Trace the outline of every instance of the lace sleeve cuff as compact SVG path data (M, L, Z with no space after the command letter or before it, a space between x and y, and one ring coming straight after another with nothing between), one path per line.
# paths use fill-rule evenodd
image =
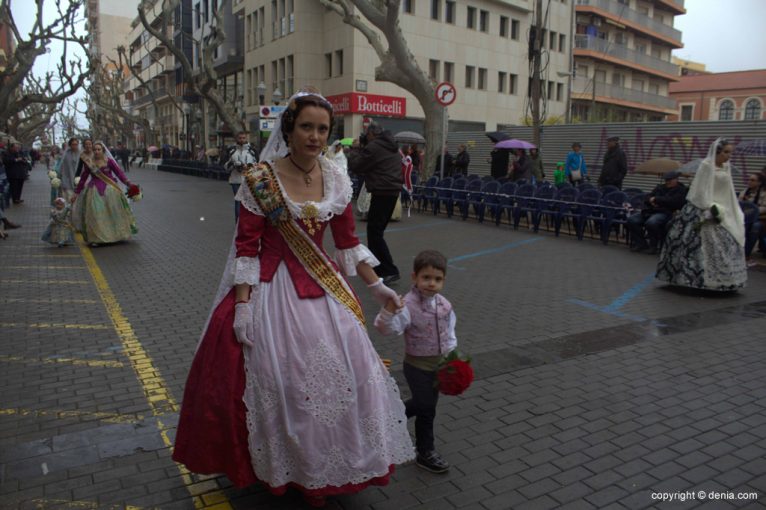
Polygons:
M235 259L234 284L244 284L255 285L259 283L260 279L260 265L259 258L255 257L239 257Z
M373 267L378 266L380 262L365 245L361 243L354 247L347 249L336 250L334 257L335 262L337 263L342 273L348 276L356 276L356 267L360 262L364 262Z

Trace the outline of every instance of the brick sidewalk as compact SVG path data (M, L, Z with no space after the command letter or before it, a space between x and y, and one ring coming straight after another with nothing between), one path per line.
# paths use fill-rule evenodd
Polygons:
M462 348L474 356L478 380L462 398L441 398L437 420L437 446L454 466L449 475L431 475L408 465L399 468L391 485L331 500L327 507L348 509L697 508L764 508L766 485L766 344L766 275L751 270L748 288L734 295L696 294L669 289L652 280L655 258L628 252L623 244L574 239L422 214L391 225L387 238L403 275L409 272L414 253L426 247L442 250L451 260L445 292L458 313L457 333ZM259 488L235 490L226 479L185 474L170 459L168 444L189 365L219 279L233 231L230 188L224 183L137 168L129 177L144 187L146 199L134 206L140 231L130 243L93 249L49 247L38 240L47 222L48 179L38 167L24 190L26 202L7 211L9 218L24 225L1 244L0 341L0 508L245 508L290 509L303 507L296 494L277 499ZM691 491L757 492L759 500L658 503L651 493ZM381 355L396 360L392 372L401 385L402 340L370 334ZM355 280L367 317L373 317L377 307ZM103 273L103 283L91 276L93 266ZM104 297L111 291L117 307ZM397 290L409 288L404 277Z

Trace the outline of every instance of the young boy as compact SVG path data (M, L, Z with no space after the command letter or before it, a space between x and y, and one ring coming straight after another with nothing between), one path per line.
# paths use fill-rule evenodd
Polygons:
M455 332L456 317L448 300L439 294L445 283L447 261L444 255L434 250L426 250L416 255L412 276L413 287L403 298L403 308L399 309L392 303L381 309L375 320L375 326L383 335L405 335L404 373L412 396L405 404L407 418L415 416L416 443L417 455L416 462L419 467L435 473L447 473L450 465L435 451L433 427L439 392L435 385L437 368L439 360L457 347Z

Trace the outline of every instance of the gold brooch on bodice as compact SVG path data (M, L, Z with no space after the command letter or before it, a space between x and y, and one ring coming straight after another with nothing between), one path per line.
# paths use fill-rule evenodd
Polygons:
M320 228L319 221L319 211L315 203L311 202L306 202L301 208L301 220L306 227L306 229L310 235L314 235Z

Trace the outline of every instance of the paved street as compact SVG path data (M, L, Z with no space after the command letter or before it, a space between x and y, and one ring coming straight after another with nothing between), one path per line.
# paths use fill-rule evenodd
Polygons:
M436 429L437 447L453 466L448 475L432 475L409 465L398 468L391 485L328 501L328 508L352 510L455 509L517 509L766 508L766 265L751 270L747 289L734 294L693 293L665 287L652 279L656 258L629 252L623 244L555 235L412 212L412 217L391 225L387 238L402 273L409 273L414 254L427 247L441 250L451 259L445 293L456 309L459 346L473 355L477 380L465 395L440 399ZM186 375L217 285L233 233L232 195L228 183L135 168L128 176L145 189L145 199L133 206L140 231L133 241L115 246L58 248L39 241L47 222L48 178L38 166L24 189L25 203L5 211L11 220L22 224L0 247L0 509L83 509L304 508L297 492L277 499L258 487L236 489L224 478L192 475L170 460L172 440ZM381 356L395 359L392 372L406 394L401 367L403 340L370 333ZM354 281L370 322L377 308L359 281ZM403 292L409 287L404 278L395 288Z

